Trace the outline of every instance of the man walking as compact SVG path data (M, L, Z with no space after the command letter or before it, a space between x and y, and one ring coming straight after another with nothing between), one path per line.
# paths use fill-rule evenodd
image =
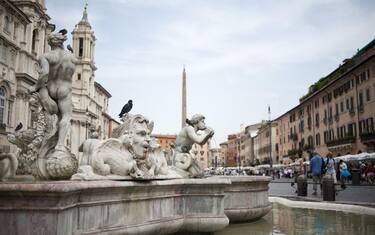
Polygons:
M323 160L319 154L317 153L313 153L313 156L311 160L310 161L310 168L312 173L313 179L313 195L317 195L317 187L318 181L320 185L322 173Z
M327 153L327 158L325 164L326 174L332 176L330 177L334 180L334 184L338 183L337 182L335 166L335 160L333 158L333 154L330 152Z

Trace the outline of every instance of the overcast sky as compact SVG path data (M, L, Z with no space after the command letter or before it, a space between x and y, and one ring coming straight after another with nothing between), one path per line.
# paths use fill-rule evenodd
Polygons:
M187 73L188 117L196 113L205 114L207 125L215 129L214 146L226 140L228 134L239 132L240 124L252 124L268 118L267 107L271 106L272 118L276 118L298 104L298 98L305 94L310 85L331 72L346 58L353 56L357 50L375 38L375 0L298 0L292 1L266 0L88 0L88 17L97 37L96 48L96 80L104 86L112 95L109 105L109 112L115 118L128 99L133 99L134 105L132 112L143 114L155 121L154 133L167 134L176 134L180 131L181 109L181 81L183 65L185 64ZM58 29L65 28L71 31L81 18L85 0L46 0L47 12Z

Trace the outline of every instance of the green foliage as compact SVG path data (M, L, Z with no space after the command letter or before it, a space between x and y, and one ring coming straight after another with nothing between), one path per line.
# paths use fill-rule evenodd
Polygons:
M320 79L318 81L309 87L309 89L308 93L300 98L300 102L304 101L307 98L312 94L317 91L319 90L327 84L334 78L332 77L324 77Z

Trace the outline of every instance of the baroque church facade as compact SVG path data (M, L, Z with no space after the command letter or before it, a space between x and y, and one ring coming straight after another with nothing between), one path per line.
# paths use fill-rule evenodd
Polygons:
M37 108L32 105L29 101L31 97L30 91L38 79L38 58L44 53L50 50L47 41L47 37L55 29L54 25L49 23L50 19L46 12L45 0L2 0L0 6L0 152L15 152L16 148L7 141L6 134L13 133L15 128L20 123L24 124L22 129L33 128L32 117ZM108 101L111 96L109 92L95 80L95 43L96 39L88 19L86 6L82 18L76 26L72 33L73 38L72 47L78 62L76 66L76 72L73 77L73 111L71 132L66 139L67 146L71 148L72 153L77 154L80 145L96 131L98 138L105 138L110 137L112 128L119 124L108 113Z

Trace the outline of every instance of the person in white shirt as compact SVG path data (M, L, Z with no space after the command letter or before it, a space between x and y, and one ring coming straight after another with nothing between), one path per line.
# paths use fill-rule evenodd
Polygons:
M339 165L340 172L340 176L342 184L344 184L348 179L348 174L347 170L348 172L347 164L342 160L340 160Z
M327 158L324 163L325 163L326 175L330 175L333 179L335 184L337 183L336 175L335 164L335 160L333 158L333 154L330 152L327 153Z

